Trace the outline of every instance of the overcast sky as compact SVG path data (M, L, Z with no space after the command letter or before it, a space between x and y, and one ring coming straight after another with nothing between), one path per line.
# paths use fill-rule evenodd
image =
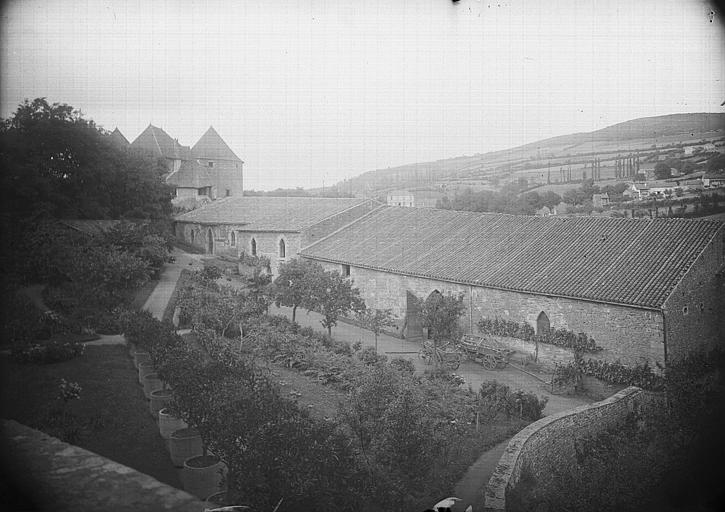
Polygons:
M46 96L50 101L72 104L108 130L117 126L131 141L150 123L160 126L184 145L193 145L211 124L245 162L245 188L261 189L296 186L316 187L377 168L506 148L553 135L592 130L637 117L683 112L721 112L725 93L725 42L721 11L707 2L678 0L570 1L385 0L109 1L21 1L2 4L1 115L7 118L24 98Z

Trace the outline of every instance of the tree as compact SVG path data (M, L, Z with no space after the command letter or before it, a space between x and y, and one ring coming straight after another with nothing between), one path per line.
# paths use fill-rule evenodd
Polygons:
M419 304L420 312L423 322L423 326L427 328L430 336L431 334L434 344L435 351L440 341L447 339L455 339L459 337L460 331L458 320L463 313L465 308L462 294L456 295L449 294L443 295L437 292L432 292L425 301L417 299ZM437 365L437 359L433 358L434 361Z
M161 178L167 169L160 160L149 158L114 144L108 133L83 117L81 112L68 105L57 103L49 104L44 97L31 101L25 100L11 118L4 120L0 126L0 164L4 171L0 177L0 187L3 191L2 212L19 217L26 217L39 214L52 217L98 219L128 217L160 218L170 215L172 190Z
M378 339L379 335L385 327L396 325L392 316L392 312L389 308L384 310L378 309L366 309L359 314L358 317L362 325L373 332L375 340L375 351L377 354L378 348Z
M279 266L279 275L275 280L272 292L274 301L277 306L284 305L282 306L292 307L292 321L294 322L296 318L296 311L299 306L309 302L310 288L309 283L311 276L322 272L322 267L318 264L309 260L298 259L296 258Z
M671 177L671 169L665 162L659 162L655 165L654 169L655 179L666 179Z
M358 289L353 287L351 281L341 276L338 271L323 271L313 273L309 281L310 289L309 302L304 306L308 309L315 309L323 315L321 323L331 337L331 328L336 325L339 318L350 312L358 312L365 309L365 304L361 297Z

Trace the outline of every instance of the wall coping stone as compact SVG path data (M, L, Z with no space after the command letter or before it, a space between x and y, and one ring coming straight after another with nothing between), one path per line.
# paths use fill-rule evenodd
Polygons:
M523 450L528 441L542 430L566 418L584 413L588 411L609 406L623 400L631 399L645 392L641 388L630 386L601 401L581 406L547 416L527 426L516 434L508 444L491 477L485 489L485 511L501 511L506 510L506 492L518 481L524 461Z
M65 442L12 420L2 419L4 464L8 477L16 479L13 483L17 490L43 508L57 511L110 510L121 512L153 512L166 510L180 512L200 512L204 510L204 503L187 493L163 483L145 474L84 449Z

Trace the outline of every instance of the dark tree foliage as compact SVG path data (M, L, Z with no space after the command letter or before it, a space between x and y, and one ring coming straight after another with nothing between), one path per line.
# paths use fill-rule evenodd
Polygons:
M49 104L44 97L31 101L25 100L11 117L0 124L0 161L3 171L0 176L2 193L2 213L16 217L48 216L58 218L104 219L125 217L140 218L161 218L171 213L171 190L160 178L165 171L163 163L114 144L107 132L82 116L81 112L68 105L57 103Z

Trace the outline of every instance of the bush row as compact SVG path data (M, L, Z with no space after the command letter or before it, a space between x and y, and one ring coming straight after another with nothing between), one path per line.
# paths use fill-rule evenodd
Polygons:
M556 384L576 383L580 380L581 374L597 378L608 383L639 387L647 390L658 391L664 388L665 381L663 376L657 373L646 363L633 366L626 366L619 361L611 362L603 360L587 359L577 356L574 361L566 364L557 364L554 372L553 381Z
M477 324L479 332L491 335L513 337L529 341L536 341L563 347L579 352L584 352L595 353L603 349L596 345L595 340L591 338L585 333L578 333L565 329L551 329L549 333L544 336L536 335L534 328L525 322L520 323L496 317L493 319L481 318Z

